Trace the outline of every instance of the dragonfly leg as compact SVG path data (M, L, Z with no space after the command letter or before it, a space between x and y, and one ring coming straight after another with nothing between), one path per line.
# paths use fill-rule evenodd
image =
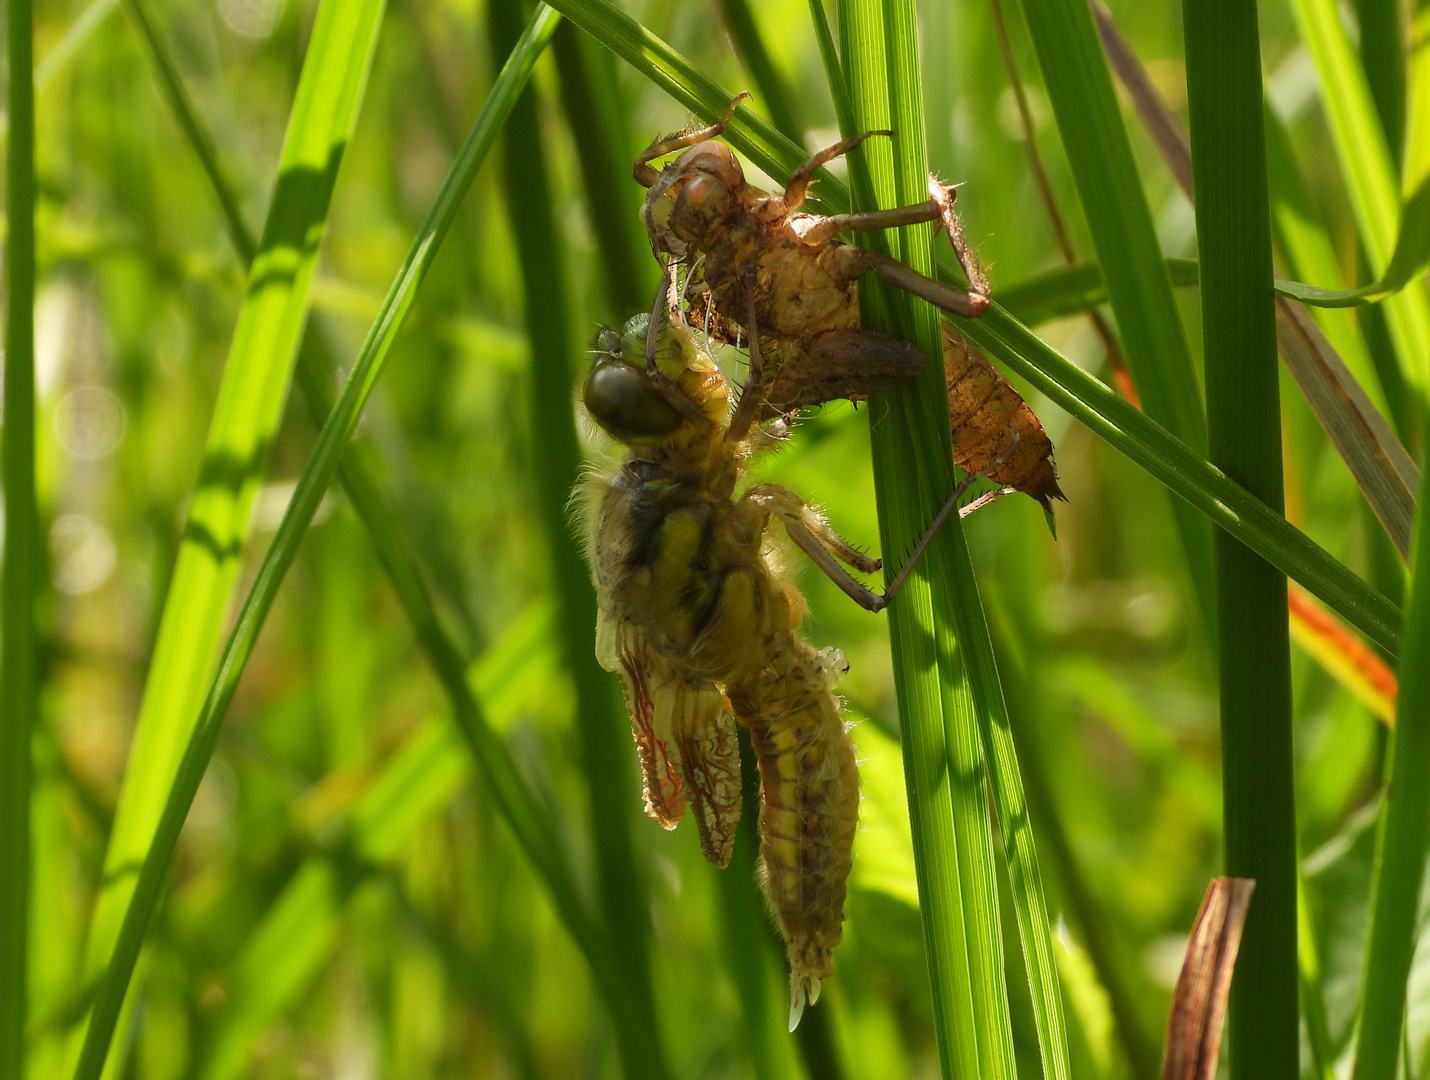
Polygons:
M797 209L804 201L815 172L830 161L846 154L867 139L875 135L892 137L893 132L889 130L873 130L822 149L798 167L787 183L784 194L785 211L791 212Z
M747 276L746 292L750 299L747 320L749 348L749 365L748 372L737 406L726 435L726 441L734 443L743 440L749 432L764 401L764 383L763 360L759 344L759 336L756 321L756 306L754 272L753 266Z
M633 178L647 188L652 187L660 173L648 164L651 160L716 137L724 131L730 122L740 102L751 97L749 91L741 91L731 102L720 121L707 127L681 133L653 142L636 160L633 167Z

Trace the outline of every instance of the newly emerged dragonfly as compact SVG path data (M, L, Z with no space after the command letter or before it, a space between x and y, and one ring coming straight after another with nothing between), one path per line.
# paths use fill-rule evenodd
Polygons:
M858 779L854 751L833 689L846 667L839 649L814 649L798 632L805 601L782 569L772 520L852 597L876 611L896 592L923 546L882 596L860 585L840 563L871 574L882 564L844 541L796 493L774 484L743 482L750 459L784 438L785 423L759 424L762 401L749 384L736 405L729 385L664 285L652 315L632 318L621 333L602 330L582 396L590 418L627 449L624 459L590 476L581 488L588 552L600 604L596 652L602 665L619 676L638 748L647 813L671 829L691 806L706 859L722 867L728 863L742 805L735 720L747 727L761 769L761 878L786 939L791 981L791 1031L832 970L832 951L841 939L846 886L858 813ZM961 484L940 519L957 506L973 477Z

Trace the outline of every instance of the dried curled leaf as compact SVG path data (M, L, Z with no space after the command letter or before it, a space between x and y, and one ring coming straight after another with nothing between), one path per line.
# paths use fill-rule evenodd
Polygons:
M1036 415L1009 382L980 352L945 324L944 330L945 370L956 464L967 473L981 473L1006 453L1008 459L987 474L992 480L1032 496L1049 512L1052 498L1066 500L1060 489L1052 459L1052 445Z

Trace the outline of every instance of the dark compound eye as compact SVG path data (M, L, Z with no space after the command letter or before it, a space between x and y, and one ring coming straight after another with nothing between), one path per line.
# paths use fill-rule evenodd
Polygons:
M617 360L598 360L583 389L583 399L588 413L611 437L628 444L641 444L661 441L679 430L684 421L679 411L663 398L644 372Z

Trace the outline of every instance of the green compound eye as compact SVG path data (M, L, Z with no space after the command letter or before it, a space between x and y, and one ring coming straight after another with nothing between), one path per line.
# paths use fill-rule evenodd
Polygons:
M583 400L588 413L612 437L629 445L659 442L677 432L684 422L680 412L662 397L645 373L616 359L598 359L583 388Z

